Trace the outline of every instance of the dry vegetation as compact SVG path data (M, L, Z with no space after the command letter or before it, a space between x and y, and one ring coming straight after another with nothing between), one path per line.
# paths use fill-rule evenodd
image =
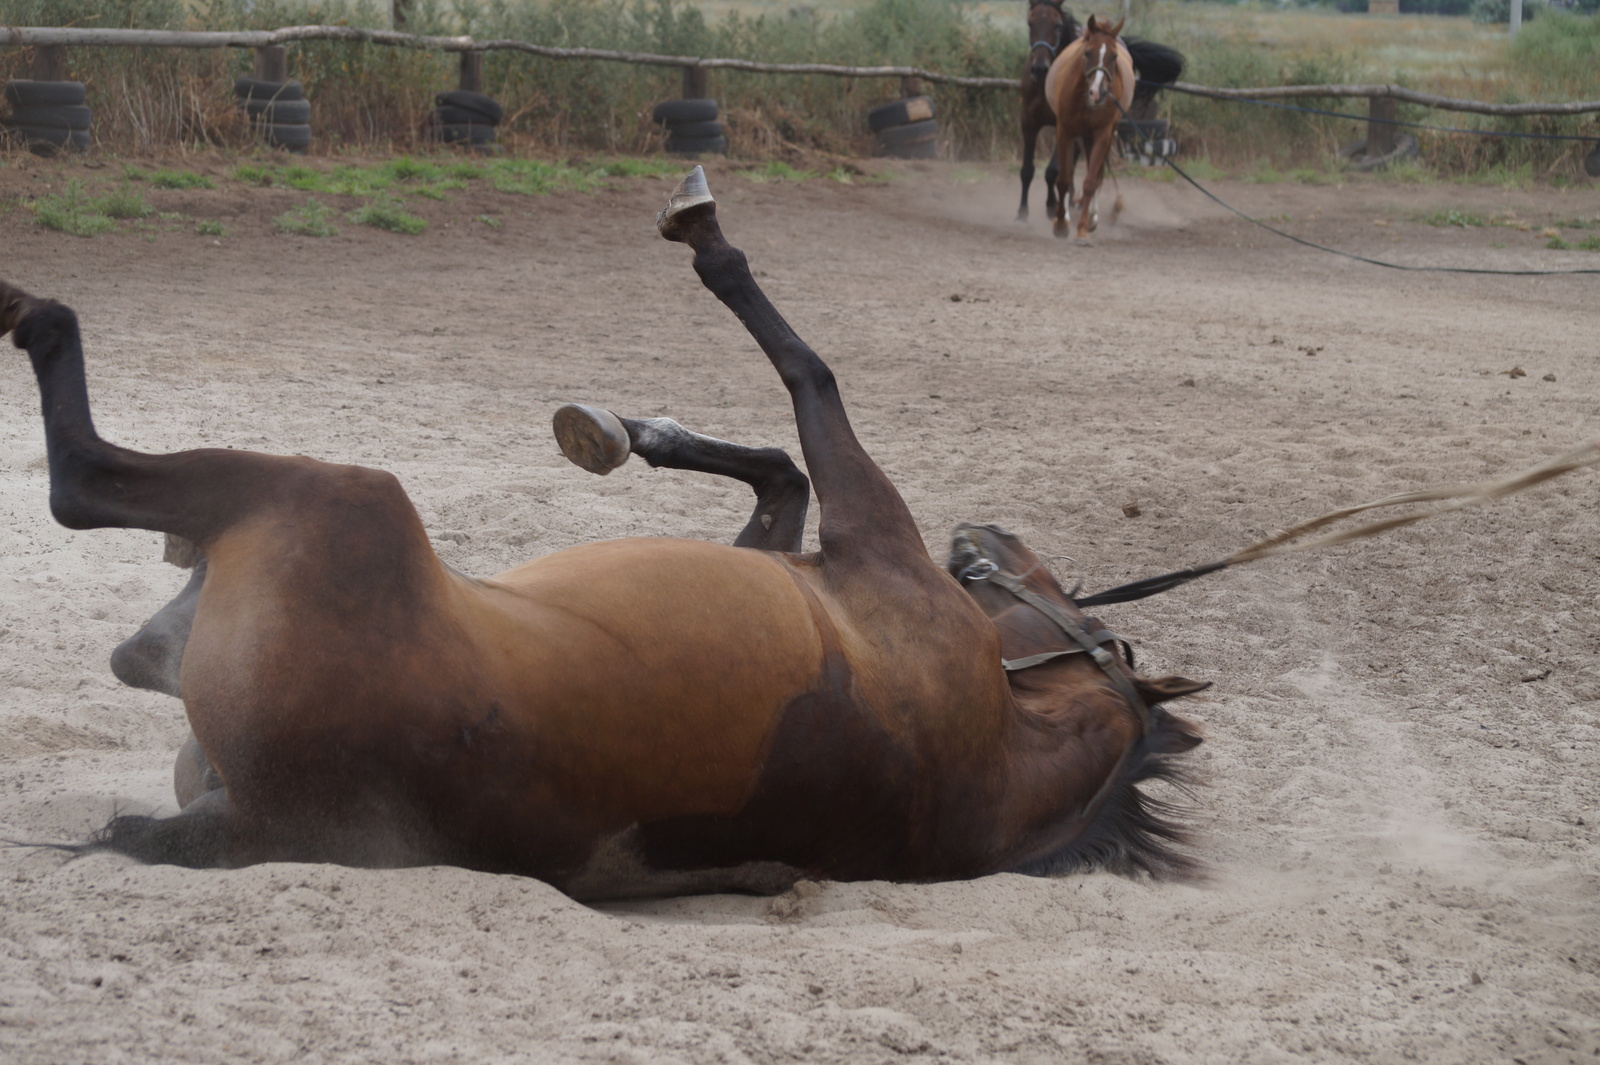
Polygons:
M1600 99L1599 19L1545 15L1527 28L1514 49L1502 28L1475 24L1462 16L1389 18L1209 3L1136 4L1131 31L1179 47L1190 59L1186 81L1227 86L1376 80L1448 95L1497 101ZM590 0L528 0L515 6L471 0L446 5L417 0L410 29L694 55L733 55L776 61L895 62L965 74L1012 76L1019 70L1028 41L1017 3L946 0L821 0L809 4L713 0L697 5L671 0L603 4ZM661 133L648 118L652 103L681 93L677 70L590 62L539 61L501 52L487 61L487 90L508 105L502 139L514 153L586 150L648 154L661 149ZM233 106L230 80L248 69L248 53L78 48L71 55L72 74L89 84L99 146L125 152L200 143L244 147L250 135ZM454 85L455 57L387 48L308 43L291 49L290 69L314 102L315 151L413 149L423 142L433 92ZM864 112L899 92L892 80L857 81L717 72L712 79L736 157L816 162L818 155L864 155L873 150ZM1235 170L1330 166L1333 149L1365 132L1352 121L1175 96L1167 102L1186 153ZM20 0L6 16L12 24L261 28L312 21L388 26L388 5L370 0L212 0L195 7L173 0ZM1427 134L1419 173L1581 180L1583 147L1573 142L1487 138L1473 134ZM954 159L1008 159L1016 156L1015 101L1008 92L937 88L945 151ZM1595 117L1509 120L1402 108L1403 119L1476 129L1600 136ZM28 49L0 51L0 76L24 76L32 59ZM1360 101L1323 101L1333 111L1362 112Z

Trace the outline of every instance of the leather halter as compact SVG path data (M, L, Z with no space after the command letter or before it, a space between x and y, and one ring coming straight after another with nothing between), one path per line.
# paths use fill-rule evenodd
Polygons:
M1062 41L1067 25L1064 11L1060 3L1052 2L1052 0L1034 0L1030 5L1030 13L1033 7L1043 6L1055 9L1058 13L1063 15L1063 20L1056 25L1056 40L1054 44L1044 40L1034 41L1030 46L1029 52L1042 47L1046 49L1053 60L1062 46Z
M980 556L962 569L958 575L960 581L988 581L1039 612L1060 629L1077 647L1034 655L1014 660L1002 660L1002 667L1009 672L1025 669L1065 655L1087 652L1136 713L1146 734L1151 731L1151 711L1120 661L1102 645L1121 639L1116 634L1102 627L1095 629L1070 615L1057 604L1027 587L1020 577L1007 573L991 560Z

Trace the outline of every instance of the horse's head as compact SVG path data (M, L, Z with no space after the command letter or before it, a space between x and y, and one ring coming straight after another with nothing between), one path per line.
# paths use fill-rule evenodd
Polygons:
M1029 0L1028 23L1031 45L1027 71L1035 81L1042 83L1049 70L1051 64L1063 45L1075 38L1077 31L1076 23L1072 15L1064 10L1060 0Z
M1120 47L1118 38L1123 25L1122 19L1112 24L1102 22L1092 14L1087 22L1083 37L1084 75L1087 85L1087 98L1090 107L1100 107L1115 91L1120 77L1117 67L1118 51Z

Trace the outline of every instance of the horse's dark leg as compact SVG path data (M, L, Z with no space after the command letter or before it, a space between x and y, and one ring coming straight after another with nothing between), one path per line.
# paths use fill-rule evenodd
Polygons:
M1035 171L1034 159L1039 128L1033 118L1025 100L1022 121L1022 142L1023 148L1020 174L1021 180L1021 198L1016 221L1023 222L1027 220L1029 214L1028 199L1029 190ZM1045 180L1049 180L1048 170ZM1050 202L1047 198L1047 209Z
M1053 215L1056 207L1058 197L1057 186L1060 171L1059 164L1059 145L1054 145L1044 175L1047 193L1046 203L1047 215Z
M757 497L751 517L734 542L735 546L798 553L801 546L810 491L809 481L783 449L747 447L689 431L670 418L629 419L595 408L569 403L554 415L554 431L564 455L582 468L603 475L625 462L629 454L641 455L652 468L679 469L730 477L750 485Z
M1107 127L1104 131L1096 133L1089 152L1083 189L1079 209L1075 242L1086 243L1097 222L1094 203L1096 194L1101 183L1113 136L1114 127Z
M797 335L762 292L751 275L745 255L726 242L716 218L714 204L701 169L697 166L678 188L658 219L658 228L666 239L688 243L695 253L693 265L705 286L734 312L765 352L790 394L802 449L821 507L819 534L824 557L843 562L866 558L927 558L926 551L913 519L897 490L861 447L849 423L832 371Z

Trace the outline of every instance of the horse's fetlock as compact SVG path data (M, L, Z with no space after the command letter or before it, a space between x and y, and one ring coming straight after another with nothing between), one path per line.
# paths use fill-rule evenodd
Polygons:
M13 331L13 341L17 347L27 350L34 355L49 354L55 350L64 336L78 336L78 323L75 313L64 305L54 301L34 301L31 306L24 309Z

